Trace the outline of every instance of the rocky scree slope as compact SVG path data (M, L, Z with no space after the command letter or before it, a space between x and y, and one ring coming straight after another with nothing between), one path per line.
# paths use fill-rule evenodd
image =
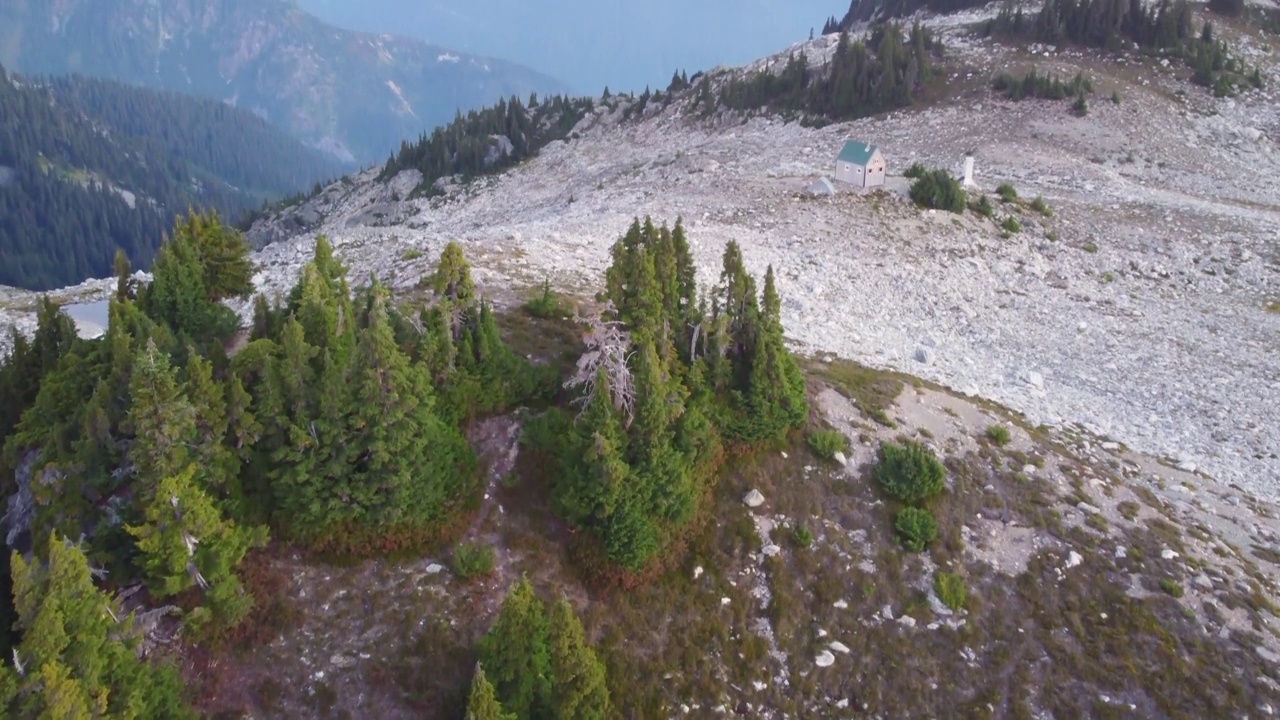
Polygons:
M417 182L412 172L380 185L368 173L349 185L334 185L304 208L360 272L375 271L409 287L426 271L426 258L448 240L462 241L490 281L589 285L607 263L613 237L635 214L686 220L707 283L726 239L737 239L750 263L778 268L787 329L798 344L913 373L1017 408L1033 424L1079 427L1271 497L1280 494L1280 313L1280 117L1276 87L1214 100L1175 67L1039 47L1012 49L974 38L964 27L984 15L972 13L937 20L949 49L953 98L920 108L814 130L767 117L690 119L678 104L622 124L623 104L603 105L579 127L575 141L554 144L516 171L460 187L445 199L400 201ZM833 172L833 158L845 137L863 138L884 148L892 177L912 162L952 168L973 151L981 193L1011 181L1024 200L1042 195L1053 217L997 202L996 220L1013 213L1023 230L1004 238L996 224L975 215L920 211L905 199L906 180L893 177L884 191L807 200L800 192L817 177ZM1074 117L1062 101L1006 102L986 88L995 70L1024 71L1034 67L1068 77L1082 69L1099 86L1086 117ZM286 288L311 248L310 232L260 252L260 284L271 292ZM1280 77L1276 38L1224 32L1243 55L1270 77ZM814 63L829 53L832 37L802 45ZM786 53L755 66L780 66Z
M254 111L308 143L350 163L379 162L402 141L452 118L457 108L478 107L504 97L564 91L560 82L513 63L460 53L412 39L347 31L327 25L285 0L182 0L160 3L132 0L106 3L89 0L36 0L0 5L0 63L31 74L80 73L217 98Z
M359 275L374 272L401 288L418 283L445 241L461 241L489 289L551 281L565 288L594 286L615 236L636 215L685 219L706 284L711 283L725 240L738 240L749 263L778 269L787 331L800 346L907 372L1016 408L1030 423L1082 429L1274 499L1280 492L1280 313L1280 118L1276 85L1228 99L1212 99L1176 67L1038 47L1013 49L973 37L966 26L990 15L990 9L932 19L948 46L952 99L879 117L813 129L767 117L693 119L683 111L696 89L665 110L652 105L641 122L621 122L626 99L602 105L573 134L514 171L453 188L446 198L406 200L419 179L413 171L378 184L374 170L328 187L281 223L269 219L252 231L292 236L257 253L259 289L283 293L309 254L315 232L326 233ZM1023 231L1007 236L986 218L917 210L905 197L906 180L894 176L884 191L810 199L801 190L831 170L844 137L863 138L884 148L893 176L912 162L956 168L965 153L975 152L981 192L1011 181L1024 199L1042 195L1053 217L997 202L996 220L1015 214ZM1068 77L1083 69L1099 86L1086 117L1074 117L1063 102L1001 100L986 88L995 70L1026 71L1032 66ZM1271 77L1280 77L1276 38L1222 30L1236 48ZM816 64L830 53L834 37L798 44ZM289 227L300 212L316 223L304 233ZM752 67L781 67L785 52Z

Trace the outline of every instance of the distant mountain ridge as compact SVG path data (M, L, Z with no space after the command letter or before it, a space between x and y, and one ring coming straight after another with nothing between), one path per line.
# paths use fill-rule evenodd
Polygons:
M249 109L288 131L296 137L347 162L381 161L401 143L453 118L457 109L483 106L501 97L562 91L561 83L515 64L454 52L416 40L335 29L303 11L292 0L111 0L0 0L0 62L27 74L83 73L130 83L212 97Z
M251 113L211 100L81 77L25 78L0 69L0 284L36 289L48 289L110 274L116 248L123 249L135 266L146 267L175 217L191 208L215 210L230 218L275 198L294 194L341 173L345 168L333 158L303 144Z

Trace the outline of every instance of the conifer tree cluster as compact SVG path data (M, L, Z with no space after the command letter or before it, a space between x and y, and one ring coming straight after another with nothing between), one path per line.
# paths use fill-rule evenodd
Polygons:
M98 590L93 584L88 561L78 547L52 536L42 548L43 559L28 561L15 552L12 557L13 594L18 628L24 638L12 651L13 664L0 663L0 710L6 718L84 718L105 717L173 719L195 717L183 705L180 681L172 665L144 662L137 654L139 639L132 614L125 615L118 601Z
M552 490L555 507L573 525L591 532L609 563L631 573L641 572L663 554L695 517L717 470L723 441L748 444L779 438L803 423L808 412L799 366L784 346L779 299L770 267L761 298L734 242L726 248L720 285L710 295L711 309L698 293L695 268L682 225L658 228L648 220L636 223L614 244L602 299L606 309L587 331L587 349L569 386L583 389L578 416L552 412L542 418L530 435L559 459L560 466Z
M833 58L826 71L821 73L810 71L805 53L793 55L779 74L764 70L747 79L732 79L722 87L719 100L725 106L739 110L771 109L776 111L799 112L813 117L837 120L858 118L909 105L913 102L915 92L934 75L933 63L941 54L941 44L918 21L907 33L899 23L885 23L875 26L866 42L852 40L846 32L842 33Z
M74 717L83 699L99 714L125 700L136 674L105 677L99 660L52 660L77 650L77 642L117 643L135 660L124 617L92 587L89 573L108 576L116 587L144 583L152 603L175 602L188 632L222 632L244 620L253 603L236 574L245 553L266 543L269 524L275 534L324 552L353 556L410 550L437 539L464 517L475 488L474 457L459 424L555 390L554 370L535 370L502 343L492 311L478 295L462 252L455 244L445 248L427 307L402 310L376 278L353 294L343 267L323 238L286 299L257 298L249 342L230 358L225 351L238 322L223 300L248 297L253 272L243 239L211 214L181 219L156 259L153 282L136 288L123 261L105 335L92 341L77 338L73 322L46 299L39 308L39 328L31 341L15 335L12 353L0 365L0 427L5 437L0 493L16 501L7 543L21 552L13 560L15 605L0 601L0 621L17 622L18 638L0 635L4 651L14 639L28 674L0 677L0 707L14 697L21 708L36 708L39 692L56 691L50 716ZM23 593L56 604L64 578L84 576L67 594L113 611L121 624L39 612ZM59 646L53 620L83 623L67 629L72 645ZM133 717L168 717L142 707ZM24 589L27 576L40 582Z
M1131 42L1149 53L1179 57L1193 70L1192 81L1210 88L1219 96L1233 94L1235 86L1261 87L1264 80L1256 67L1251 73L1223 41L1216 37L1211 23L1205 23L1197 34L1193 24L1193 11L1187 0L1162 0L1158 3L1145 4L1135 0L1048 0L1034 17L1025 17L1021 6L1004 8L986 27L986 34L1019 37L1047 43L1069 43L1118 52Z
M510 592L489 632L479 642L479 661L473 681L466 717L470 720L603 720L611 716L605 667L587 642L583 627L566 598L548 605L539 598L525 577Z
M557 94L538 103L535 95L526 106L519 98L501 99L493 106L463 114L459 111L452 122L436 129L429 135L423 134L416 143L402 142L400 150L389 158L378 178L387 179L406 169L416 169L423 174L417 191L430 195L438 193L433 184L437 179L460 175L468 178L503 171L534 155L549 142L565 138L574 127L595 105L591 98L571 98ZM511 144L507 147L494 139L502 136Z

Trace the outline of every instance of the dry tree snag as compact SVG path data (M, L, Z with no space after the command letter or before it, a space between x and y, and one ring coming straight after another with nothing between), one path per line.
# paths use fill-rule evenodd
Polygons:
M599 371L603 369L606 375L615 408L623 414L625 427L629 427L633 418L635 393L632 375L627 362L632 353L630 334L620 320L604 320L605 314L613 310L610 303L598 314L585 319L575 307L574 321L587 326L582 338L587 349L578 360L575 374L563 384L566 389L584 388L584 394L575 401L584 408L589 404L597 391L597 379Z

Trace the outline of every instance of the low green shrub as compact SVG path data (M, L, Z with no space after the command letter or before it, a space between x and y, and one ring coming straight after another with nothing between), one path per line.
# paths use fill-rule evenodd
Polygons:
M1071 109L1074 114L1080 117L1087 116L1089 111L1087 100L1085 94L1082 92L1077 95L1076 99L1072 105Z
M568 311L555 293L551 291L549 280L544 280L541 293L536 297L525 303L524 310L533 317L541 319L559 319L569 315Z
M489 575L494 571L496 564L496 553L492 546L469 543L461 543L454 550L451 561L452 570L462 581Z
M919 443L910 440L904 444L882 443L880 460L875 470L876 479L888 494L908 504L917 503L941 492L945 485L945 470L942 464L932 452Z
M1160 579L1159 584L1161 591L1175 598L1181 598L1184 593L1182 586L1172 579L1167 577Z
M938 530L936 521L930 512L921 508L907 507L898 512L895 522L895 530L899 541L906 550L913 552L922 552L937 536Z
M935 577L933 586L935 593L942 604L953 611L958 611L964 608L967 602L967 588L962 578L955 574L949 573L938 573Z
M423 253L420 249L412 248L404 251L401 256L402 261L408 262L417 260L423 257Z
M1042 197L1038 196L1034 198L1030 204L1030 208L1043 215L1046 217L1052 217L1052 211Z
M1010 441L1011 437L1010 431L1005 425L994 424L987 427L985 433L987 439L997 446L1004 446Z
M809 548L813 540L812 533L804 526L797 526L793 532L792 538L797 547L804 548Z
M1116 105L1120 105L1122 101L1122 96L1119 90L1114 90L1111 96L1112 103Z
M1009 203L1017 200L1018 196L1016 190L1012 184L1006 182L999 185L996 190L997 195L998 195L1003 203Z
M955 213L962 213L965 208L965 195L958 182L945 170L933 170L919 177L912 183L909 193L912 200L921 207L944 210Z
M806 434L806 442L815 455L823 459L832 459L837 452L846 452L848 448L848 439L840 432L833 430L816 430Z
M1021 226L1017 219L1013 215L1007 216L1001 224L1001 228L1008 233L1012 234L1021 232Z
M903 176L907 178L917 179L922 177L927 174L928 170L924 165L919 162L915 162L903 172Z
M991 218L995 210L986 195L982 195L977 201L969 202L969 209L977 214L987 218Z

